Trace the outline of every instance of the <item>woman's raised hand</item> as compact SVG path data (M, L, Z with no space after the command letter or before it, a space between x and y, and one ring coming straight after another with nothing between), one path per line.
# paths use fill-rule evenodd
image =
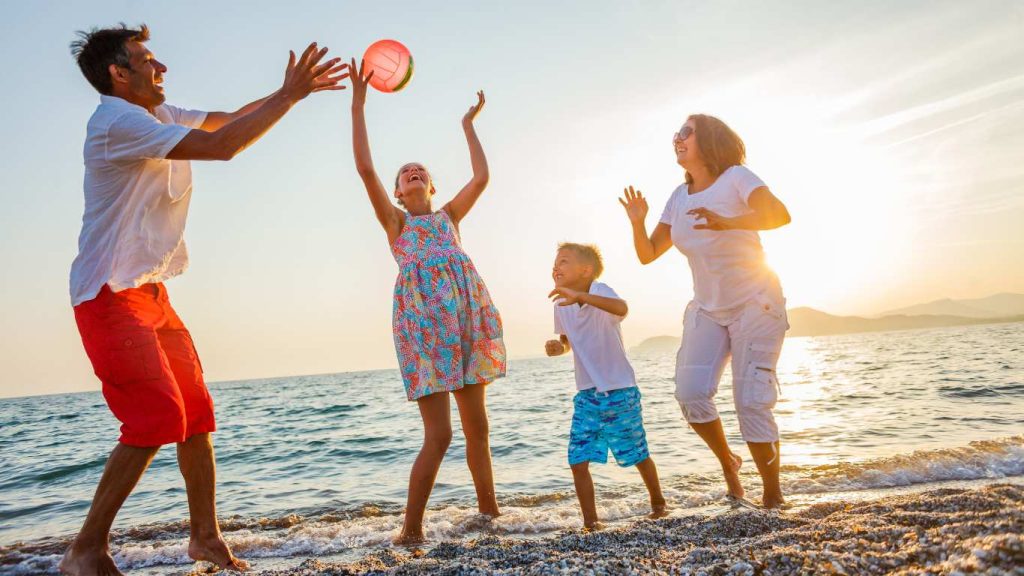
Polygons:
M353 91L353 104L363 105L366 97L368 82L375 72L371 70L369 74L365 76L365 61L361 61L360 65L357 68L355 59L353 57L349 65L350 71L350 75Z
M478 101L476 105L471 106L462 119L462 123L464 127L470 126L476 117L483 108L485 104L485 96L483 91L477 91Z
M642 223L646 218L649 208L646 200L639 191L630 186L624 189L624 199L619 197L619 201L624 208L631 222L636 223Z

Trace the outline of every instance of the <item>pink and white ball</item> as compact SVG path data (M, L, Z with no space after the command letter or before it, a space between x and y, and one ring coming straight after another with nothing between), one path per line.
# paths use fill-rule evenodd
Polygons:
M372 70L373 75L369 82L371 86L379 91L387 93L396 92L407 86L413 75L414 69L413 59L408 48L396 40L385 39L372 43L366 51L363 58L365 68L364 75L369 75Z

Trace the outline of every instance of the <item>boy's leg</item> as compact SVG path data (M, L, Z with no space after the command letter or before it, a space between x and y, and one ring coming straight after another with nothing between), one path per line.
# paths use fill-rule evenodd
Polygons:
M605 424L604 433L609 447L621 467L636 466L649 492L652 509L651 519L665 515L666 504L661 489L655 464L650 456L643 420L641 396L640 388L633 387L610 392L605 398L605 412L602 420Z
M667 515L666 503L660 487L660 482L655 464L652 458L650 456L635 466L640 473L649 493L652 511L648 518L659 518Z
M135 447L118 443L109 456L84 525L59 564L59 569L62 573L71 575L88 574L121 574L109 553L108 543L110 529L117 513L151 462L160 447Z
M422 522L426 506L434 484L438 470L452 438L449 395L447 392L439 392L421 398L417 401L424 426L424 441L410 474L406 513L402 533L395 542L399 544L409 544L424 541Z
M486 384L475 384L466 386L454 393L466 442L466 460L472 476L478 500L478 512L495 517L500 515L494 487L493 472L489 442L489 427L485 401Z
M594 389L578 391L574 399L574 408L568 450L568 461L573 474L575 488L580 503L585 529L596 530L601 528L596 510L594 485L589 470L589 462L606 463L608 447L601 435L601 403L599 395Z
M571 465L576 493L580 504L584 522L584 528L591 530L601 529L596 509L595 492L592 477L589 471L589 462L586 461Z

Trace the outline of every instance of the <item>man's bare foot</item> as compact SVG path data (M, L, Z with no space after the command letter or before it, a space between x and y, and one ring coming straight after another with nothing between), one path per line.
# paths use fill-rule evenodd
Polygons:
M605 529L605 525L599 521L597 521L590 524L585 524L583 530L584 533L587 533L601 531Z
M226 542L219 535L213 538L200 540L194 539L189 543L188 554L193 560L213 563L221 569L239 572L248 571L249 565L246 561L236 558L231 552Z
M655 519L664 517L668 515L667 506L664 500L659 503L652 503L652 511L647 517L650 519Z
M783 510L789 508L789 506L781 495L771 496L766 494L762 499L762 506L766 509L774 509Z
M73 544L63 556L58 566L58 570L62 574L73 576L122 576L108 550L105 548L97 550L77 550Z
M396 538L392 540L393 544L399 546L404 546L408 547L423 544L427 541L425 537L421 532L413 533L409 533L403 532Z
M727 491L728 495L738 498L744 498L745 492L740 482L739 471L742 466L742 458L735 453L731 453L731 463L723 468L723 472L727 485Z

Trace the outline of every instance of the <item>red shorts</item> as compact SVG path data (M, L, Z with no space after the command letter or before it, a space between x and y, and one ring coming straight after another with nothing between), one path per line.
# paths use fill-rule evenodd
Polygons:
M201 365L190 334L171 306L164 285L158 282L114 293L105 285L96 297L74 307L75 318L88 356L102 384L102 392L111 411L122 424L120 442L129 446L149 447L184 441L191 435L215 431L213 403L204 382Z

